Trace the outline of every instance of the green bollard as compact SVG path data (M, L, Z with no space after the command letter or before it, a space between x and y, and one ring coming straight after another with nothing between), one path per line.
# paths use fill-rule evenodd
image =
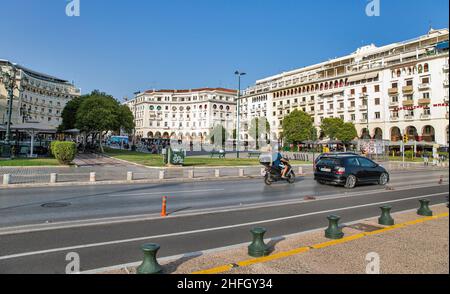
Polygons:
M137 269L137 274L155 274L163 272L161 267L158 263L156 257L157 252L160 248L161 247L157 244L146 244L141 247L144 253L144 258L143 262Z
M254 257L261 257L266 256L270 254L270 248L264 242L264 234L266 233L266 229L264 228L255 228L251 230L251 232L253 236L253 241L248 247L248 252L249 256Z
M419 200L420 202L420 207L417 212L418 215L423 216L433 216L433 213L429 207L430 200L426 199Z
M332 215L327 217L328 221L329 219L329 226L326 230L325 233L325 237L329 239L339 239L343 238L344 234L338 224L340 218L339 216Z
M382 211L381 217L378 219L378 223L381 225L387 226L391 226L395 224L395 222L390 213L392 208L391 206L384 206L380 207Z

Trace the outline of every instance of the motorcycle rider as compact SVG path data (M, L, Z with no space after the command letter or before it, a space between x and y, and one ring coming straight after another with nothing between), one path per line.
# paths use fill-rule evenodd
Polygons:
M273 156L273 167L279 169L281 172L281 178L283 179L287 179L287 177L285 176L288 170L288 162L282 155L279 151L278 148L278 146L275 146Z

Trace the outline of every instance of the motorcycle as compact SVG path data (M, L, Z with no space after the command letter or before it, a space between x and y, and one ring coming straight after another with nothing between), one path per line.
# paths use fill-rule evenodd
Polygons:
M282 179L282 169L275 167L272 166L272 162L265 162L261 161L260 160L261 164L265 166L264 175L264 181L266 185L270 185L274 182L282 181L286 181L291 184L295 183L295 177L296 177L291 165L289 163L285 163L286 166L287 164L288 170L286 173L286 179ZM285 158L286 161L289 162L289 160Z

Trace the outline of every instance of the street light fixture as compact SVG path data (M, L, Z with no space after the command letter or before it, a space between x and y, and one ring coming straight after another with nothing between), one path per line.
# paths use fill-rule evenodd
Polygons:
M11 158L11 147L10 143L11 135L11 125L13 102L14 94L14 90L19 88L16 83L16 78L18 70L14 64L11 64L9 70L5 70L0 67L0 82L2 82L8 94L7 116L6 129L5 141L1 156L4 157Z
M241 76L243 76L247 74L243 72L236 71L235 74L238 78L238 87L237 106L237 117L236 136L236 142L237 158L240 158L240 149L239 151L240 143L240 106L241 86Z

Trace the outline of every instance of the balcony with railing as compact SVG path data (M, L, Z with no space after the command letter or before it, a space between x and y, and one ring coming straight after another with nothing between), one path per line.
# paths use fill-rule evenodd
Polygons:
M389 107L398 107L399 106L399 102L397 101L392 101L389 103Z
M404 108L405 107L413 106L414 104L414 100L403 100L402 105L403 103Z
M402 92L406 94L409 94L414 92L414 89L412 85L408 86L406 86L402 87Z
M422 98L424 99L419 99L418 101L419 105L429 104L431 103L431 99L429 98Z
M395 122L399 121L399 117L397 116L390 116L390 120L391 122Z
M367 110L367 105L360 105L359 108L359 110Z
M420 120L430 120L431 119L431 115L429 114L421 114L420 118L422 119Z
M355 111L357 109L353 106L349 106L351 107L348 107L348 111L351 112Z
M414 120L414 116L412 115L405 115L404 118L405 121L410 121Z
M361 119L358 121L362 124L363 124L367 123L367 119Z
M398 88L389 88L388 90L388 94L391 95L398 95Z
M443 65L443 70L444 72L448 72L449 70L449 63L448 65L447 63Z
M445 88L446 87L449 87L449 80L444 80L443 84Z
M430 84L428 83L420 83L418 87L420 91L424 90L428 90L430 88Z

